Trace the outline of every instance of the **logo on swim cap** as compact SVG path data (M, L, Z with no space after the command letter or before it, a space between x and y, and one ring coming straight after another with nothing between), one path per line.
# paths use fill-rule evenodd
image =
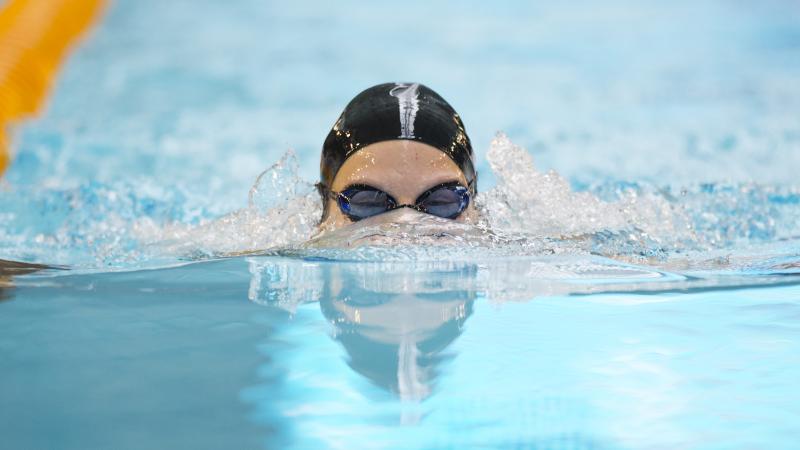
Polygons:
M418 93L419 83L408 84L396 83L396 86L390 90L389 94L398 99L399 115L401 130L401 134L397 138L406 139L414 139L414 123L419 106Z

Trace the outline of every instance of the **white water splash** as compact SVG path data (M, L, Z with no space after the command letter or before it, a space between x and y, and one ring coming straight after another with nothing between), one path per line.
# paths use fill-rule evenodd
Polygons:
M621 200L611 203L604 202L590 192L576 192L571 189L569 183L555 171L543 173L536 169L532 156L524 149L514 144L503 134L499 134L492 142L487 157L498 182L497 186L479 197L483 217L492 228L509 233L520 233L545 236L576 236L611 230L629 230L638 229L650 236L694 237L687 233L687 220L679 205L672 204L663 197L652 194L640 195L628 191Z
M133 231L143 244L157 251L174 257L191 258L226 256L251 253L302 242L306 240L314 233L321 214L321 207L318 195L311 184L303 181L297 176L298 164L294 152L290 149L278 162L260 174L249 191L248 206L216 219L192 226L181 223L160 225L147 221L137 223Z
M281 160L258 176L249 192L247 206L213 219L197 207L198 201L177 190L94 184L69 191L43 191L38 198L17 199L10 195L3 197L5 227L0 232L1 258L62 265L85 269L125 269L163 265L182 260L269 252L285 254L314 254L326 258L369 260L480 258L492 256L597 255L663 266L690 258L690 265L697 261L726 260L752 246L796 240L800 233L800 190L793 187L749 185L702 185L679 188L663 188L618 182L576 191L556 172L538 172L531 154L499 133L486 154L498 185L482 192L475 200L481 216L477 223L458 223L406 210L384 214L337 230L321 232L317 228L322 204L312 184L298 177L298 163L293 151L287 151ZM32 200L53 220L35 222L29 209ZM25 223L37 223L33 230Z
M336 230L319 232L317 225L321 212L321 202L312 185L299 178L296 157L291 150L277 163L259 176L250 191L248 207L196 226L177 223L161 225L146 220L137 222L133 230L144 246L162 255L184 258L262 253L303 254L338 259L376 260L427 259L526 255L530 256L594 254L641 262L666 261L689 252L703 253L745 239L754 220L759 230L768 231L754 216L771 215L773 232L789 236L798 231L795 223L783 223L765 194L748 210L740 210L726 219L739 226L721 237L720 216L708 213L723 196L705 194L705 189L676 197L663 190L629 185L614 190L612 196L600 187L589 191L575 191L555 170L545 173L538 171L530 154L500 132L492 142L487 157L498 182L496 186L480 194L476 201L481 217L477 223L459 223L405 210L385 214ZM800 214L792 204L777 212L790 219ZM744 204L743 199L734 195L722 204Z

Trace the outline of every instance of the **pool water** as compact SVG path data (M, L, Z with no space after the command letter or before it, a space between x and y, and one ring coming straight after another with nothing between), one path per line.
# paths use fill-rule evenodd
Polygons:
M626 1L561 5L525 2L397 3L119 0L68 60L44 115L15 129L15 158L0 182L0 259L57 266L46 270L0 268L0 433L4 448L294 448L791 449L800 431L800 186L795 179L800 157L800 10L794 2L680 1L661 4ZM389 80L424 82L449 99L464 120L477 152L482 220L478 227L447 226L432 220L411 225L377 223L311 240L319 210L310 185L316 180L321 141L346 102L362 88Z
M674 291L563 295L571 284L587 283L583 276L530 280L527 286L483 280L504 265L330 263L265 257L204 262L166 269L20 280L2 307L3 434L10 448L457 448L480 446L500 448L793 448L800 414L796 385L800 355L798 324L800 288L791 280L771 288L679 289ZM606 267L605 280L643 278L645 274L615 274Z

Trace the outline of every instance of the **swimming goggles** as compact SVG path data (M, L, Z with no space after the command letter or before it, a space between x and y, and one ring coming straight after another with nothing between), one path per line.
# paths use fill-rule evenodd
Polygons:
M470 189L455 181L439 184L429 189L419 196L413 204L400 204L389 194L372 186L361 184L357 184L349 186L340 192L329 191L329 195L336 201L342 213L354 222L393 210L405 207L436 216L448 219L455 219L468 207L470 200Z

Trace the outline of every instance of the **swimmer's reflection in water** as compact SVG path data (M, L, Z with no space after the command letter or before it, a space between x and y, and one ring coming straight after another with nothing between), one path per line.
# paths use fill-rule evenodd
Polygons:
M419 83L385 83L365 90L352 99L334 125L324 142L321 161L321 179L317 186L323 202L323 213L320 225L322 231L332 230L391 211L401 210L391 216L408 220L409 216L425 214L459 222L470 222L478 219L474 201L477 190L477 178L471 144L459 115L444 99L431 89Z
M403 401L422 401L433 393L440 366L449 356L445 350L460 336L466 320L471 315L475 294L473 290L448 287L453 278L475 278L474 270L462 268L456 271L417 273L409 272L387 273L385 277L368 282L356 274L347 272L332 273L331 283L327 283L320 305L323 314L334 327L334 338L346 349L349 366L372 383L397 395Z
M0 301L12 299L11 293L14 288L13 277L19 275L23 275L37 272L41 270L52 269L56 269L58 268L37 264L27 263L0 259Z

